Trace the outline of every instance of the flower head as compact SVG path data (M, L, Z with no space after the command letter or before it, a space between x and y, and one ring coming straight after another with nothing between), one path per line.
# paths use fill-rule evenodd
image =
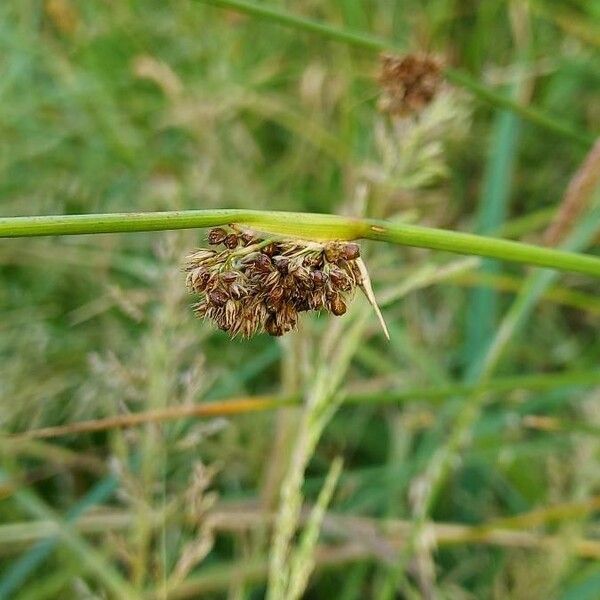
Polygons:
M233 336L240 335L248 338L262 331L274 336L280 336L297 328L299 312L323 311L339 316L346 312L349 299L357 286L363 286L363 276L356 262L360 257L360 247L355 243L334 241L325 243L305 242L298 240L267 240L249 231L242 232L236 227L225 228L219 227L209 230L208 242L215 249L198 249L188 255L185 266L187 286L190 292L199 295L199 301L192 306L198 317L211 320L221 329Z

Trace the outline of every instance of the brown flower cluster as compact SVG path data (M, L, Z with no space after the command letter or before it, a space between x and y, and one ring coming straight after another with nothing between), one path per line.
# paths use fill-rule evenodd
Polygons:
M234 336L239 334L247 338L262 331L274 336L281 336L297 327L299 313L309 311L327 311L338 317L346 312L348 299L356 287L364 284L359 264L360 250L358 244L343 242L328 242L323 244L296 240L264 240L253 233L232 227L228 229L218 227L209 231L208 242L216 249L198 249L186 258L187 286L190 292L200 294L200 299L193 307L198 317L211 319L218 327Z
M390 114L404 116L420 112L427 105L431 102L440 89L442 82L442 66L441 61L431 56L415 54L400 56L384 53L381 57L381 65L378 80L383 90L379 103L379 109Z

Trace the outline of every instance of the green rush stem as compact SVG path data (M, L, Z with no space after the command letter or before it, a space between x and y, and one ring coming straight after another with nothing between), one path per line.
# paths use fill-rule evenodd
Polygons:
M460 232L438 229L402 223L345 217L335 215L234 209L218 209L139 213L119 213L53 216L9 217L0 218L0 237L17 237L136 232L185 229L209 227L233 223L249 225L256 229L270 233L314 240L335 240L368 239L403 245L492 258L550 268L555 270L578 272L600 278L600 258L512 241Z
M366 50L380 52L386 50L405 52L403 48L385 39L362 32L349 30L295 15L266 4L258 4L244 0L199 0L203 3L234 10L299 30L310 32L343 43ZM533 107L521 105L505 95L496 92L481 84L462 71L452 68L445 68L444 73L448 81L467 90L479 99L496 107L507 109L538 126L570 139L586 148L595 142L595 136L577 131L568 124Z

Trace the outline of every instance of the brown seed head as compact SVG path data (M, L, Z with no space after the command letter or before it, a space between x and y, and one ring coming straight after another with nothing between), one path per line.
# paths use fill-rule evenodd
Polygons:
M291 240L282 240L250 253L244 250L235 250L240 245L262 240L248 232L240 232L232 227L234 234L223 228L214 228L209 234L210 243L224 243L225 249L219 252L199 250L191 254L186 260L187 284L191 291L201 294L200 301L194 305L194 311L198 317L209 319L232 336L240 335L248 337L260 332L280 336L296 328L300 312L325 310L336 316L346 313L347 296L361 280L357 260L361 254L358 244L346 242L330 242L324 245Z
M432 101L441 86L442 80L442 66L441 61L431 56L416 54L410 54L403 56L384 54L381 58L381 67L378 79L383 91L379 104L380 110L391 114L403 116L421 111L428 104Z

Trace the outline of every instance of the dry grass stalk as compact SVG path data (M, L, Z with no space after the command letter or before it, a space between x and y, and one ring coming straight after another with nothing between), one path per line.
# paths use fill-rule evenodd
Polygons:
M585 209L595 189L600 183L600 139L598 139L569 183L566 192L553 220L544 235L544 242L551 246L558 244Z
M76 422L62 426L48 427L32 430L10 437L12 442L30 439L36 439L47 438L112 429L125 428L148 423L163 422L188 417L199 417L222 416L265 410L288 404L286 400L276 396L260 396L246 397L224 401L207 402L201 404L179 405L138 413L121 415L100 419Z

